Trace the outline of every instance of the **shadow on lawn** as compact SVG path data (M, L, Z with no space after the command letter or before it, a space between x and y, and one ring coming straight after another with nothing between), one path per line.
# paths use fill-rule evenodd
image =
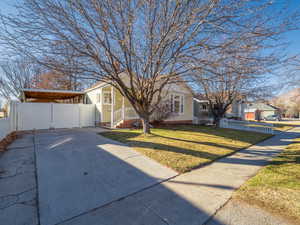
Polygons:
M250 144L253 144L257 142L256 138L255 140L255 137L253 141L251 137L257 136L257 132L249 131L244 131L231 129L223 128L217 128L212 126L194 125L179 125L175 126L168 126L158 127L158 129L161 129L167 131L169 130L176 131L190 132L198 134L201 133L201 137L206 135L212 137L210 136L215 136L229 139L237 141L241 141L246 142ZM263 134L261 135L266 135L266 137L269 135Z
M219 157L221 155L208 152L193 150L186 148L178 147L173 145L169 145L160 143L154 143L150 141L149 142L136 140L129 140L136 137L140 135L140 133L124 132L119 132L113 131L115 132L110 132L100 133L100 135L109 138L125 143L131 146L132 147L151 148L166 151L184 154L202 158L209 159L215 159ZM173 140L175 141L191 143L196 144L216 147L217 148L221 148L232 151L236 151L240 149L241 148L236 147L219 144L211 142L192 141L190 140L181 139L158 135L153 135L153 137L157 137ZM199 150L200 150L206 146L199 146ZM151 137L149 137L150 139L151 141Z

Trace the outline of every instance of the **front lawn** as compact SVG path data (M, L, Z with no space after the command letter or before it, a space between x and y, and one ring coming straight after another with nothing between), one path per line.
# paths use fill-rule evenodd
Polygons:
M143 135L140 130L123 129L113 130L108 132L100 133L100 135L125 143L132 147L136 150L157 161L179 172L183 173L228 154L249 146L270 137L272 135L227 129L217 129L212 127L198 126L175 126L177 127L159 128L155 128L151 129L152 133L151 135Z
M286 150L273 160L269 165L264 168L254 177L249 180L235 193L234 197L245 201L251 204L255 204L274 213L282 215L295 221L300 221L300 139L296 139L294 144L289 145Z

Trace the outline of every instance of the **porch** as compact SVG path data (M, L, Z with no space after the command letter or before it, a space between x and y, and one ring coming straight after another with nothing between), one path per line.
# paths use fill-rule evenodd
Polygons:
M110 86L106 86L101 89L97 96L98 100L96 106L98 109L100 115L99 120L101 126L113 128L126 128L131 127L133 123L139 120L139 116L131 105L127 98L124 97L117 89Z

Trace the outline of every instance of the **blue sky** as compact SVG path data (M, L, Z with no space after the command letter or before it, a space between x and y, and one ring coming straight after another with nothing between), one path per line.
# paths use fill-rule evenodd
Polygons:
M294 31L287 33L285 36L286 41L290 42L290 46L288 47L287 52L290 54L300 54L300 31ZM16 3L20 1L18 0L1 0L0 3L0 11L3 13L14 13L15 11L13 7L12 6ZM282 4L284 4L288 3L288 7L290 12L294 10L299 9L300 11L300 0L275 0L275 8L277 4L279 8Z
M285 41L290 43L290 44L286 50L287 54L292 56L293 55L299 54L300 56L300 31L292 31L287 33L286 33L284 37ZM287 4L288 6L289 13L291 13L296 10L300 10L300 0L274 0L275 4L274 8L283 6L281 5L283 4ZM0 11L3 13L11 14L15 13L15 11L14 7L11 7L16 3L17 3L22 0L0 0ZM276 79L274 80L273 78L272 83L280 83L280 81ZM4 51L6 50L1 50Z

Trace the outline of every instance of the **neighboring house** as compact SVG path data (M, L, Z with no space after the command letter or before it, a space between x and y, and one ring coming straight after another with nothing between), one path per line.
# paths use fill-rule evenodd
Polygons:
M242 100L235 100L237 101L233 101L232 105L231 105L226 114L227 119L228 118L231 118L240 120L244 120L245 118L245 113L246 103Z
M245 114L245 119L248 120L261 120L268 116L273 115L278 115L280 114L280 110L276 107L269 104L260 102L255 102L257 103L247 103L245 109L244 108Z
M211 122L213 118L213 116L209 109L209 101L204 98L200 95L198 95L197 98L194 98L194 117L195 123L202 124L209 122ZM242 120L244 119L244 113L245 105L244 101L238 100L240 101L234 101L227 111L225 117L230 118Z
M87 89L83 92L74 91L54 90L26 89L23 90L20 98L22 102L39 102L70 103L75 103L94 104L96 108L95 124L103 126L116 127L120 128L131 127L139 120L139 117L126 97L122 96L118 90L110 85L103 82L99 82L92 87ZM170 102L172 112L170 117L163 121L163 123L170 124L192 124L194 119L193 102L193 91L183 82L178 82L166 86L163 94L166 101Z

